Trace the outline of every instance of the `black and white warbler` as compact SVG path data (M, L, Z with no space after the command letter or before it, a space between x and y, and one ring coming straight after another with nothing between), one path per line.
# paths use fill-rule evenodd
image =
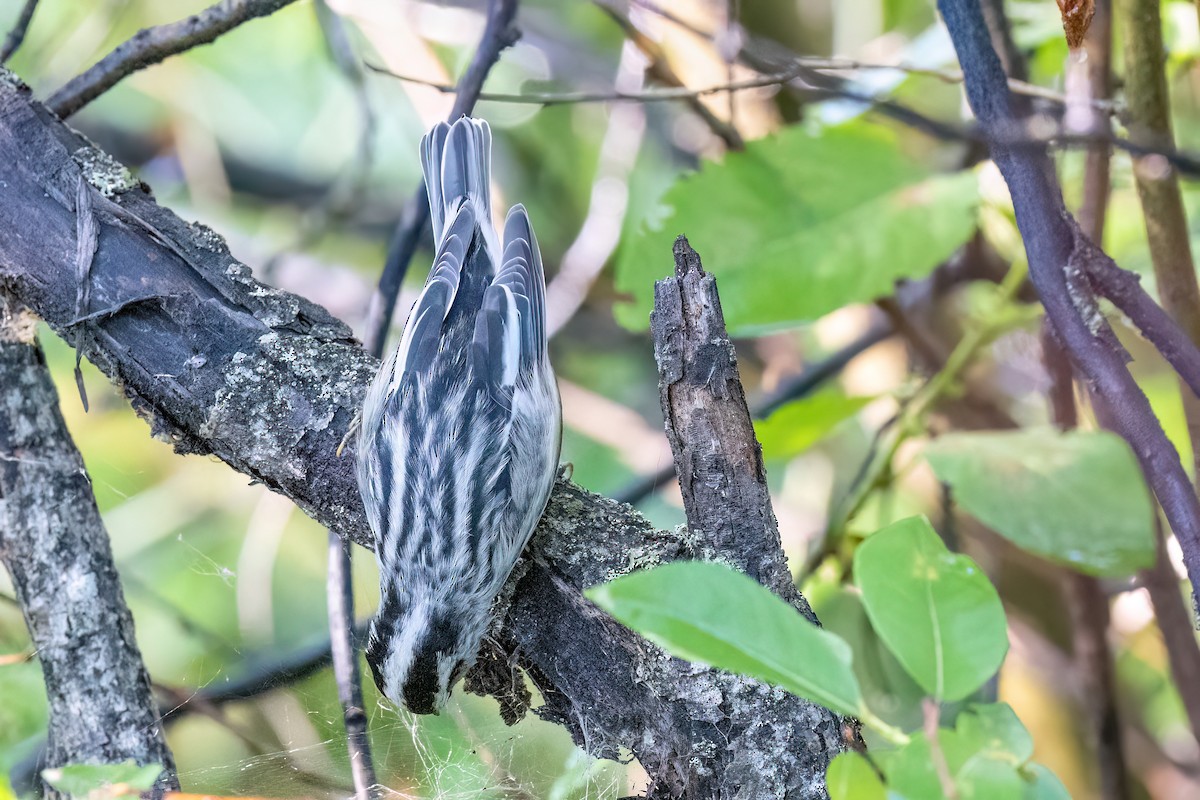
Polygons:
M452 686L474 662L490 621L492 606L545 508L555 477L561 441L561 405L547 350L544 274L539 249L523 205L509 210L501 242L492 224L489 188L491 136L487 123L464 117L451 125L440 123L422 141L422 158L437 254L425 288L411 311L400 344L382 366L366 395L358 441L358 481L376 546L381 595L379 611L372 621L366 656L380 692L415 713L438 713Z

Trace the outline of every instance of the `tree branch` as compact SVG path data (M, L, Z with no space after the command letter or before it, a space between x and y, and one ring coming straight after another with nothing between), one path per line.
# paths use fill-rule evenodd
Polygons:
M34 13L38 4L38 0L26 0L17 19L7 35L0 49L0 64L6 63L19 48L23 42Z
M268 15L289 4L294 0L221 0L202 12L179 21L141 30L130 39L122 43L89 69L72 79L49 98L45 104L63 119L69 117L134 72L162 61L171 56L210 42L248 20Z
M1067 213L1046 150L1029 147L1014 149L994 139L990 146L993 158L1008 184L1028 257L1031 277L1057 336L1069 355L1077 372L1113 409L1115 429L1130 443L1181 544L1193 587L1200 581L1200 505L1172 444L1166 437L1145 396L1125 367L1125 357L1097 306L1085 276L1095 253L1103 254L1082 235L1075 220ZM964 70L966 89L972 108L986 131L1003 133L1014 127L1005 75L993 49L976 0L939 0L939 6ZM1172 324L1175 336L1183 336Z
M0 286L18 296L60 333L74 318L74 188L80 176L112 194L95 198L100 241L90 273L92 309L114 307L135 294L162 296L162 303L138 303L89 322L88 357L119 384L156 435L169 439L179 452L211 454L293 500L317 521L366 546L371 545L350 459L335 454L378 364L319 306L256 282L213 232L184 222L157 205L112 162L9 82L0 82L0 178L11 201L0 205ZM482 656L468 687L497 693L510 719L525 711L524 683L512 677L513 664L529 673L546 700L536 713L567 728L577 743L595 755L612 758L631 750L651 776L654 796L673 796L674 787L692 785L724 758L724 732L730 725L751 726L773 757L729 766L722 791L731 797L742 786L765 786L790 799L819 795L825 762L843 747L842 732L829 713L808 707L791 716L777 689L746 690L742 679L673 659L596 610L581 591L638 566L697 555L737 558L709 545L702 536L656 531L631 509L560 480L528 552L509 584L513 598L492 636L502 649Z
M0 291L0 383L6 387L6 401L0 405L0 557L11 576L42 670L50 708L49 741L42 766L59 767L74 763L113 763L131 759L141 764L161 764L164 768L158 789L179 789L173 761L151 696L149 679L135 642L132 617L126 605L107 536L82 461L59 412L58 397L34 334L35 319ZM48 797L64 796L47 788Z

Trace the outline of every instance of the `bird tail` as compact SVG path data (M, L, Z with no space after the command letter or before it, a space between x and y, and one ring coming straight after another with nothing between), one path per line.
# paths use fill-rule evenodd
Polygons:
M461 202L465 200L473 205L476 219L485 230L491 229L490 178L491 132L486 121L463 117L451 124L439 123L424 137L422 144L422 162L430 207L434 238L440 247L443 240L448 220L453 220Z

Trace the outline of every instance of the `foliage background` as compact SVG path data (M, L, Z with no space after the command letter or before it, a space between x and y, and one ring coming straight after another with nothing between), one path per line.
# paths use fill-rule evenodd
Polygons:
M904 204L863 205L854 193L881 176L861 142L823 152L815 170L788 175L794 198L773 195L792 150L757 177L735 166L675 184L686 172L724 159L722 143L681 103L590 105L542 106L482 102L476 111L494 125L497 194L528 207L552 275L591 214L617 226L621 244L612 258L584 239L579 252L609 266L553 345L567 419L563 456L585 487L609 494L668 463L643 302L651 281L670 271L669 238L686 231L722 282L723 298L740 333L739 352L746 388L757 396L864 331L873 317L867 301L897 276L926 274L980 224L1003 257L1023 259L1000 180L987 166L959 179L937 212L902 219ZM449 96L369 72L365 86L376 124L364 183L355 184L362 116L357 93L331 59L311 1L301 0L270 17L244 25L212 44L132 76L78 115L73 124L131 166L164 204L219 231L261 278L321 302L358 330L396 218L421 177L416 148L425 128L448 112ZM91 411L84 415L74 388L72 350L48 333L43 337L71 430L84 456L113 544L147 664L156 683L183 691L220 682L324 636L325 532L285 502L210 459L178 457L148 432L105 378L84 364ZM382 780L405 797L615 797L638 788L640 769L583 757L559 729L532 719L504 729L492 701L457 693L443 717L411 719L383 707L367 681L372 738ZM174 723L169 734L185 790L229 794L341 796L350 782L332 678L327 670L300 683ZM892 340L858 359L816 400L761 428L785 546L797 567L852 481L873 437L912 382L905 347ZM1050 766L1079 798L1093 793L1078 704L1064 661L1070 634L1047 576L975 553L1007 602L1012 647L997 689L1033 733L1037 760ZM1186 725L1144 590L1111 580L1122 707L1132 761L1149 796L1176 797L1198 789L1200 752ZM953 69L953 51L926 0L763 0L741 7L742 24L799 52ZM583 1L531 0L522 4L523 41L505 54L486 87L497 92L605 90L616 82L624 37L599 6ZM451 83L469 59L483 22L475 4L343 0L335 4L365 59L402 74ZM177 19L204 8L204 2L42 0L26 43L10 65L43 97L142 27ZM800 108L791 98L767 89L737 94L732 116L744 138L808 136L821 124L847 118L853 135L883 141L881 160L918 181L960 165L966 145L936 141L839 101ZM1046 423L1034 325L1025 323L992 344L972 372L1021 422ZM0 665L0 770L26 759L46 728L37 661ZM1200 149L1196 67L1200 36L1193 2L1163 3L1178 144ZM1007 3L1037 84L1061 89L1067 51L1053 2ZM672 67L689 87L725 83L731 74L716 48L652 13L635 17L657 39ZM1124 266L1149 274L1149 259L1127 157L1117 155L1106 248ZM934 78L878 71L862 73L863 84L942 120L961 117L960 86ZM863 508L864 531L918 511L941 518L940 487L920 464ZM804 588L822 621L848 638L869 638L857 600L820 571ZM1177 384L1148 356L1136 372L1177 444L1185 444ZM767 252L797 226L794 201L849 210L793 245L807 260ZM881 652L864 680L881 708L915 690ZM19 609L0 601L0 653L25 654L29 646ZM725 4L688 0L670 8L708 31L721 27ZM364 616L377 601L373 560L360 551L355 557L357 602ZM867 274L874 288L788 283L818 263L835 276ZM656 524L682 523L677 494L667 490L640 506ZM948 317L970 316L985 290L969 285L943 301ZM1065 154L1059 164L1068 199L1078 188L1081 156ZM823 261L846 237L889 246ZM399 308L412 303L431 255L417 256ZM601 152L610 125L621 126L617 157ZM0 29L18 14L18 0L0 0ZM719 94L704 101L727 118L730 100ZM1190 211L1196 209L1195 185L1184 184ZM802 319L779 314L799 306L809 310ZM350 198L333 214L330 198Z

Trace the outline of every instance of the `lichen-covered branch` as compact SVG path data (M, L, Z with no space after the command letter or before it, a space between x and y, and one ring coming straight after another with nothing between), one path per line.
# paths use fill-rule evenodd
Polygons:
M314 519L365 546L372 544L353 476L353 457L336 453L377 365L339 322L315 304L257 283L210 230L185 223L158 205L122 169L37 104L11 80L0 80L0 174L7 200L0 204L0 288L18 296L60 333L88 324L87 356L117 383L157 436L170 440L181 453L213 454L254 479L291 498ZM497 695L510 718L525 712L524 683L511 675L514 664L528 671L546 700L536 713L563 725L587 751L609 757L632 751L651 775L653 797L677 797L718 763L726 764L722 790L743 797L822 797L824 763L843 746L842 732L827 713L810 706L797 710L783 692L671 658L611 620L583 598L583 589L640 566L680 557L731 557L685 534L656 531L631 509L560 480L525 559L510 583L511 600L492 637L502 649L484 655L467 684ZM97 189L98 247L90 269L92 312L84 323L75 320L75 193L80 175ZM757 752L773 754L766 761L729 761L723 732L732 724L752 730Z
M80 454L69 436L59 410L58 397L34 334L34 317L0 292L0 384L6 388L0 399L0 556L12 579L42 669L50 711L49 741L42 766L58 767L74 763L114 763L132 759L141 764L162 764L165 770L157 785L162 789L178 789L173 763L152 698L149 680L134 638L133 620L126 605L110 547ZM60 796L48 788L48 796Z
M268 15L289 4L294 0L221 0L202 12L178 21L144 29L117 47L89 69L72 79L49 98L47 105L62 118L69 117L132 73L162 61L171 56L210 42L248 20Z

